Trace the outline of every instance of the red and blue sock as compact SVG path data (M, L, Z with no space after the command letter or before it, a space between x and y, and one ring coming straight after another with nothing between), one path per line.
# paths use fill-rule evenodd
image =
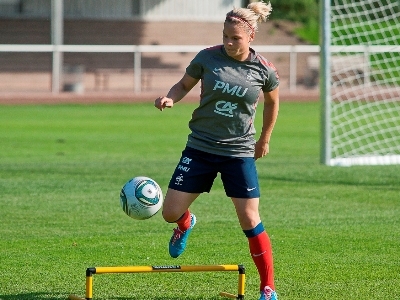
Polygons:
M255 264L258 270L260 278L260 290L263 290L265 286L269 286L271 289L275 290L274 279L274 272L273 263L272 248L271 243L269 237L264 228L261 222L254 228L249 230L242 230L248 239L250 253Z
M188 229L190 228L191 224L191 215L189 210L187 210L176 222L179 228L182 232L184 232Z

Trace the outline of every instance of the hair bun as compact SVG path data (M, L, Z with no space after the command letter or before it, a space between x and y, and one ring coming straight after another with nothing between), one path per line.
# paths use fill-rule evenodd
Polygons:
M246 7L249 9L253 11L258 17L257 21L258 23L265 22L268 18L271 13L272 9L271 3L270 2L267 4L263 2L252 2Z

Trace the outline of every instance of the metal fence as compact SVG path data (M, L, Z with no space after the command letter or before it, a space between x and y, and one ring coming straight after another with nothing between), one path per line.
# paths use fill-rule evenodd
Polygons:
M51 90L55 94L59 93L63 74L63 66L62 55L65 53L133 53L133 88L135 93L141 93L143 80L142 57L144 54L155 53L196 53L210 45L40 45L34 44L28 45L18 44L10 45L0 45L0 52L17 53L48 53L52 55ZM289 56L288 85L288 89L292 92L296 92L298 73L298 55L301 53L306 53L317 56L321 47L313 45L272 45L265 46L261 45L257 45L252 47L259 53L284 53Z

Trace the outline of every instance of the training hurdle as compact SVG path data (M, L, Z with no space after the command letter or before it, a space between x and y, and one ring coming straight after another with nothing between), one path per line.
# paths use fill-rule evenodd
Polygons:
M206 272L229 271L237 271L239 275L238 278L238 291L237 295L224 292L220 292L219 296L235 299L244 299L245 281L245 269L243 265L206 265L190 266L171 265L159 266L136 266L114 267L91 267L86 270L86 294L84 299L75 295L69 295L69 299L74 300L93 300L93 275L96 274L125 273L141 273L164 272Z

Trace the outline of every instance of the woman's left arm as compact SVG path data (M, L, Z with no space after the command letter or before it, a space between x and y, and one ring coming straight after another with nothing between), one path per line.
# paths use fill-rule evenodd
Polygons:
M279 107L279 87L278 87L272 91L268 92L264 92L264 98L263 121L262 130L259 138L255 146L255 151L254 158L257 159L263 157L269 153L269 144L272 132L278 115Z

